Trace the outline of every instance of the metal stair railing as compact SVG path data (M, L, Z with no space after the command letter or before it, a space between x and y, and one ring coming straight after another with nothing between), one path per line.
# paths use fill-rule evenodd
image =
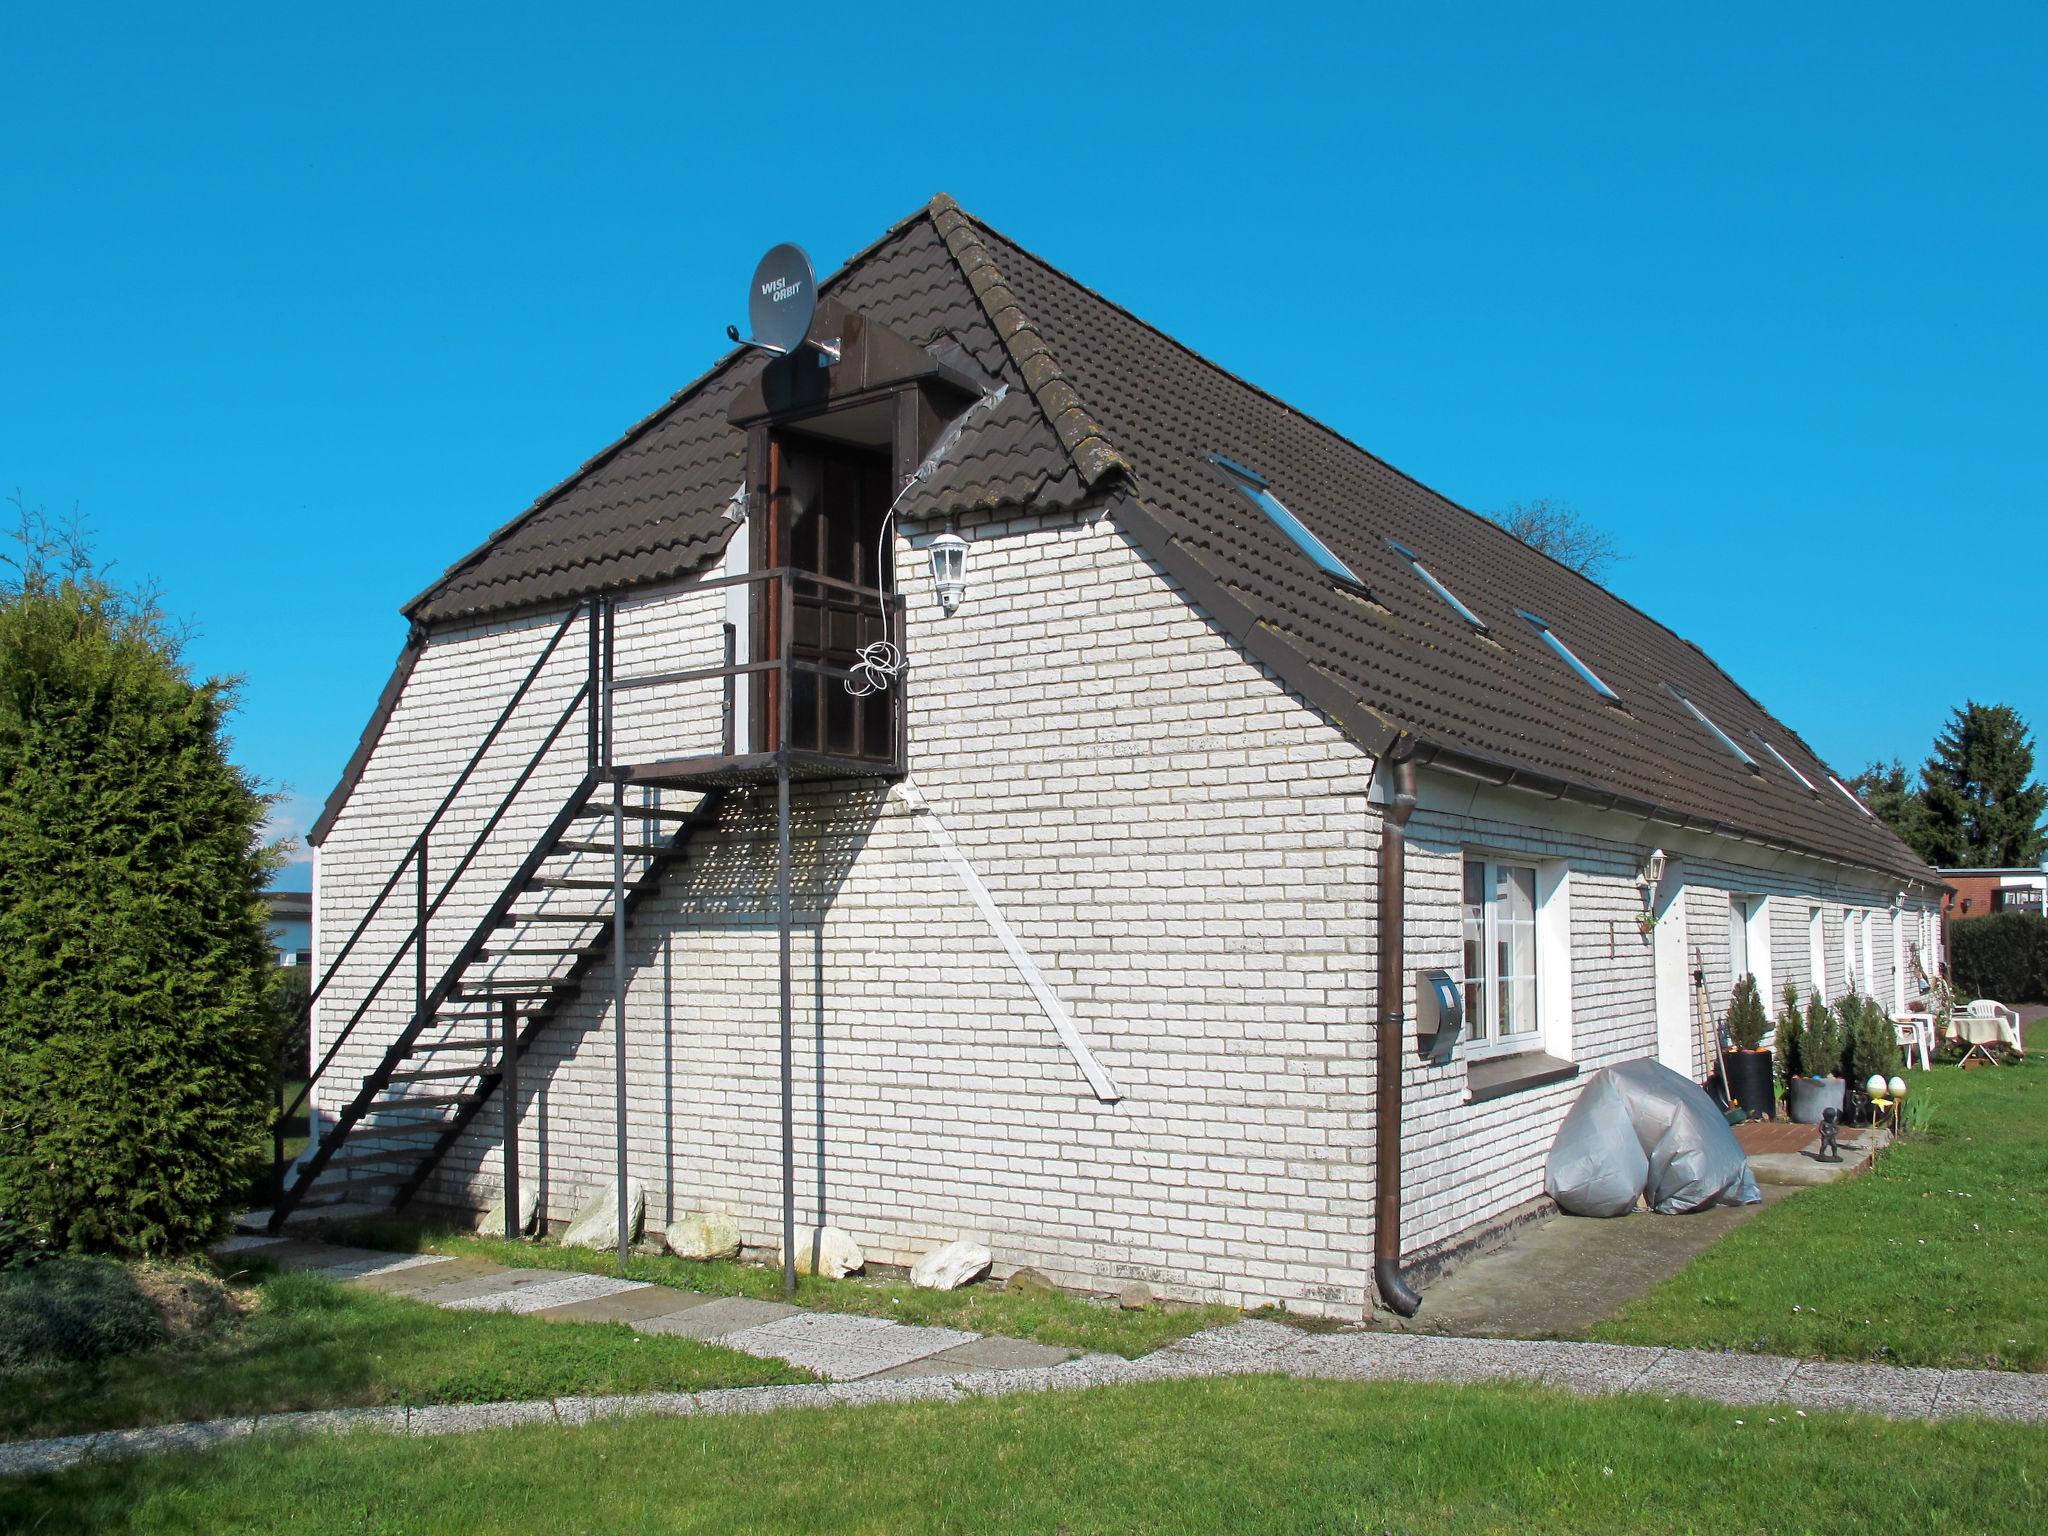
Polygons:
M287 1104L280 1079L277 1116L273 1126L273 1194L280 1200L284 1194L284 1133L287 1123L310 1104L310 1096L409 952L415 956L414 1013L425 1004L428 926L577 712L594 701L599 689L599 616L596 604L577 604L557 626L482 739L332 961L298 1005L295 1027L308 1030L313 1009L399 886L409 868L413 870L414 920L406 936L308 1074L297 1095ZM590 614L589 672L433 898L427 898L429 840L491 750L580 615ZM595 774L598 744L596 707L587 710L586 773Z

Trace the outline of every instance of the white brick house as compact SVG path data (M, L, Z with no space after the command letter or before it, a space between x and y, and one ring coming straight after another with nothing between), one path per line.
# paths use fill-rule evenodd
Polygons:
M516 1168L558 1220L627 1170L648 1189L649 1221L725 1207L752 1245L775 1247L787 1216L848 1228L873 1260L898 1264L963 1235L1078 1288L1144 1278L1169 1295L1355 1314L1374 1302L1376 1240L1408 1266L1540 1194L1544 1154L1584 1072L1647 1054L1704 1077L1693 971L1720 1012L1737 965L1771 986L1902 993L1916 954L1931 967L1938 879L1851 799L1796 736L1668 630L1078 287L940 198L852 261L824 287L841 361L735 352L422 593L394 680L316 831L316 1097L325 1137L292 1193L482 1207L505 1183L503 1020L517 1031ZM1447 970L1478 1019L1447 1062L1424 1062L1410 1024L1420 972ZM899 590L903 673L863 705L837 676L879 632L883 601L853 588ZM933 604L923 549L949 525L970 543L967 599L950 617ZM614 797L634 893L622 952L611 950ZM1653 848L1667 856L1654 932L1642 932L1640 872ZM933 473L902 486L952 419L966 424ZM787 960L777 784L788 771ZM1405 855L1397 902L1383 896L1383 847Z

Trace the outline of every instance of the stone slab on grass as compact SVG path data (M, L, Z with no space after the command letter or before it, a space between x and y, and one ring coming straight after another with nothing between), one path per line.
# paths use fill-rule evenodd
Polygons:
M406 1298L421 1299L432 1293L445 1291L460 1283L505 1272L505 1266L486 1260L471 1258L450 1258L441 1264L375 1272L359 1276L349 1281L353 1287Z
M788 1304L736 1297L721 1297L701 1306L636 1322L632 1324L638 1331L671 1334L705 1340L723 1340L728 1334L797 1314L801 1309Z
M633 1324L706 1305L713 1301L711 1297L662 1285L648 1284L639 1289L573 1301L547 1307L530 1315L549 1321L614 1322Z
M318 1267L311 1272L336 1281L353 1281L391 1275L452 1262L447 1256L428 1254L397 1255L386 1254L377 1257L353 1260Z
M564 1271L513 1268L493 1266L487 1270L415 1293L414 1299L436 1306L451 1306L470 1299L502 1294L509 1290L549 1283L562 1277Z
M858 1380L978 1339L974 1333L951 1329L905 1326L886 1319L805 1313L726 1336L720 1343L758 1356L779 1358L792 1365L837 1380Z
M1009 1370L1048 1368L1074 1358L1079 1352L1069 1348L1000 1336L985 1336L945 1349L923 1361L912 1363L918 1367L930 1366L953 1371Z
M509 1287L503 1290L442 1304L451 1310L461 1310L527 1314L571 1303L616 1296L626 1292L652 1288L643 1283L603 1276L558 1272L546 1283Z
M480 1430L538 1423L557 1423L557 1417L552 1401L521 1401L480 1404L451 1404L411 1408L408 1413L406 1432L415 1435L435 1435L473 1432Z

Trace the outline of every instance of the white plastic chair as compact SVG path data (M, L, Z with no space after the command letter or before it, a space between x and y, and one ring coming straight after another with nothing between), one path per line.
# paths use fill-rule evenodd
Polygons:
M1916 1048L1921 1054L1920 1070L1930 1070L1933 1039L1933 1024L1930 1016L1912 1015L1894 1019L1895 1038L1903 1053L1906 1067L1912 1069L1912 1055Z

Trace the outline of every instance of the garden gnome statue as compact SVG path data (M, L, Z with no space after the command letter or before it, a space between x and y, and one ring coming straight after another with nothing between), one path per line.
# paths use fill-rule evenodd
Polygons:
M1820 1149L1817 1160L1826 1163L1839 1163L1841 1159L1838 1149L1838 1113L1834 1108L1823 1109L1819 1131Z

